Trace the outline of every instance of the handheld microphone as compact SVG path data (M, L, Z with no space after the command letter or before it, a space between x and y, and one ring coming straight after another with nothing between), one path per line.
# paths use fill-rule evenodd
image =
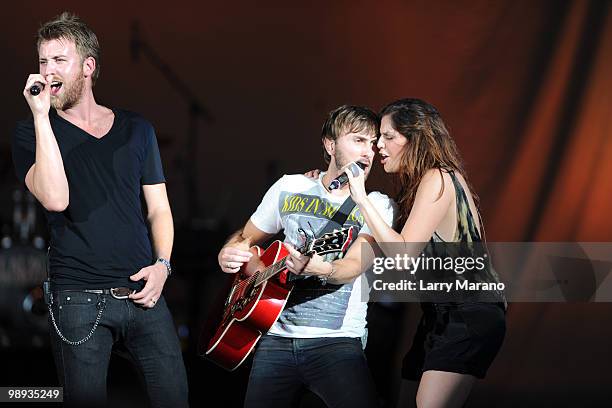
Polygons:
M31 95L35 96L40 94L40 93L44 88L44 84L38 81L37 81L30 87L29 91Z
M344 172L336 178L332 180L328 187L329 190L333 190L338 189L344 186L348 181L348 175ZM360 167L363 171L367 166L367 164L360 162L354 162L350 168L354 175L357 171L357 170L354 166L355 164Z

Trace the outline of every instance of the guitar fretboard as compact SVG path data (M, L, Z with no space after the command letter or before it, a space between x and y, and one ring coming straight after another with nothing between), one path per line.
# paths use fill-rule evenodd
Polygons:
M323 254L331 252L342 251L345 244L352 240L351 228L342 228L341 230L326 234L319 238L314 240L310 245L306 245L298 250L301 254L307 251L311 253ZM281 260L254 274L250 277L248 281L251 282L255 280L254 286L258 286L286 268L286 257Z
M255 286L258 286L285 268L285 262L287 258L283 258L282 260L276 263L271 265L265 269L256 274Z

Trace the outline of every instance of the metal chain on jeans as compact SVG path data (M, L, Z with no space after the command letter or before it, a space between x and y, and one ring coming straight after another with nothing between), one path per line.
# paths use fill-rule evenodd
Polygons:
M93 326L89 334L82 339L78 341L72 341L67 339L61 332L56 323L54 315L52 309L53 300L51 297L51 301L48 306L51 319L55 330L61 340L68 344L73 346L77 346L84 343L90 339L98 326L100 320L103 312L106 306L106 298L103 296L101 301L102 305L99 309L99 311Z

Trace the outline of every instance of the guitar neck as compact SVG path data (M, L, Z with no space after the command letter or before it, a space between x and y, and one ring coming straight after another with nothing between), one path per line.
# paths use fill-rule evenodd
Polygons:
M263 270L258 274L255 282L255 286L259 286L262 283L266 281L284 269L286 268L285 263L287 258L283 258L282 260L271 265Z
M344 252L349 244L352 242L352 227L347 229L342 229L333 233L326 234L322 237L318 238L297 250L303 254L307 252L311 254L322 254L334 252ZM283 259L269 266L252 277L255 277L255 286L258 286L286 268L286 256ZM288 281L303 279L303 276L291 274Z

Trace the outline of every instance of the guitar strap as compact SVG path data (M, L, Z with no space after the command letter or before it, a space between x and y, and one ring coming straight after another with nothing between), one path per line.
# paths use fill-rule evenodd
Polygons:
M349 196L343 203L335 213L331 219L318 234L320 236L333 231L335 229L342 228L348 217L355 207L356 205L351 196Z

